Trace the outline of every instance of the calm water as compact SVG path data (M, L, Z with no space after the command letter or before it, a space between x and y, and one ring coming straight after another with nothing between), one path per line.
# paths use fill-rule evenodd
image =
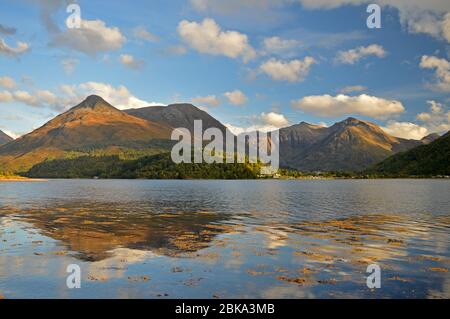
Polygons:
M450 181L441 180L269 181L100 181L57 180L45 182L19 183L0 183L0 295L9 298L302 298L450 298L450 292ZM366 287L367 265L375 263L382 268L382 289L371 290ZM78 264L82 271L82 289L69 290L66 285L66 269L69 264Z

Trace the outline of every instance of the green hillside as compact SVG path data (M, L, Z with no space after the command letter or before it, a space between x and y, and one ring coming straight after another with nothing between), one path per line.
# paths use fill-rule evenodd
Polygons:
M444 136L427 145L423 145L402 153L397 154L378 164L367 172L372 175L393 176L427 176L450 175L450 132Z
M99 157L89 156L85 156L73 159L61 159L46 161L36 165L24 175L33 178L93 178L142 179L254 179L258 177L259 173L259 169L256 165L238 164L175 164L171 159L168 153L145 157L134 160L124 160L116 156L105 156Z

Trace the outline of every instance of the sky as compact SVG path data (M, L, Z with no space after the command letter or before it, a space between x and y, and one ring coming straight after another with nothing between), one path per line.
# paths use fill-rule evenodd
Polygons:
M381 0L377 2L381 10L381 28L369 28L367 6L376 1L356 0L158 0L110 1L88 0L1 0L0 5L0 129L16 138L39 127L58 114L79 103L89 94L98 94L115 106L122 109L187 102L206 110L236 133L253 129L270 130L303 122L329 126L350 116L376 123L395 136L418 139L435 132L442 134L450 130L450 0ZM74 16L72 4L78 4L80 20Z

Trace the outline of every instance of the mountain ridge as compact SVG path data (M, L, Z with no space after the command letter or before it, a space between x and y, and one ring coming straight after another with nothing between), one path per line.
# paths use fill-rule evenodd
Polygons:
M391 155L424 144L420 141L401 139L388 134L375 124L350 117L329 127L319 127L306 123L280 130L280 163L285 167L302 171L358 171L385 159ZM303 135L303 140L291 140L298 135Z
M408 151L396 154L377 164L367 171L370 174L375 174L385 176L434 176L443 175L450 176L450 131L447 134L429 143L419 146Z
M166 106L154 106L137 109L119 110L99 96L91 95L77 105L52 119L36 130L0 147L0 169L19 171L26 171L35 165L48 160L89 155L92 150L105 155L116 155L123 150L136 153L140 156L146 156L161 152L170 152L170 146L174 142L169 140L173 129L183 127L193 132L195 120L203 120L203 131L211 127L219 128L224 134L227 130L226 126L207 113L191 104L183 103ZM391 136L376 124L350 117L329 127L315 125L303 122L280 130L280 163L282 168L294 169L307 172L328 171L337 171L354 172L363 170L397 153L407 151L417 146L432 143L438 136L434 134L428 136L421 140L408 140Z
M218 128L224 133L226 132L227 128L220 122L206 112L188 103L178 103L165 106L154 106L136 109L129 109L124 111L125 113L150 121L166 123L174 129L179 128L187 128L192 134L194 131L194 120L202 120L203 126L203 131L209 128Z
M0 146L8 143L14 140L14 139L2 131L0 129Z
M23 136L12 142L0 147L0 164L9 169L18 166L22 169L30 168L34 165L49 158L58 158L64 156L67 152L99 147L104 147L124 145L132 143L147 143L152 140L170 138L171 130L169 126L144 120L127 114L117 109L100 97L92 95L86 98L83 102L54 118L39 128ZM20 165L14 165L16 161Z

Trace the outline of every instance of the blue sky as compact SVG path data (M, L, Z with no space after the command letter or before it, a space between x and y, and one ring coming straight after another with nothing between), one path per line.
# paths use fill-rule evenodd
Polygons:
M68 29L66 7L75 1L56 0L5 0L0 3L0 129L17 136L27 133L80 101L88 94L100 94L115 106L125 108L179 102L191 102L205 109L237 132L244 129L270 129L302 122L328 125L351 116L375 122L394 135L410 138L420 138L429 133L450 131L450 3L446 0L404 0L380 1L382 29L369 29L366 24L368 0L241 0L143 1L115 1L79 0L82 21L79 29Z

